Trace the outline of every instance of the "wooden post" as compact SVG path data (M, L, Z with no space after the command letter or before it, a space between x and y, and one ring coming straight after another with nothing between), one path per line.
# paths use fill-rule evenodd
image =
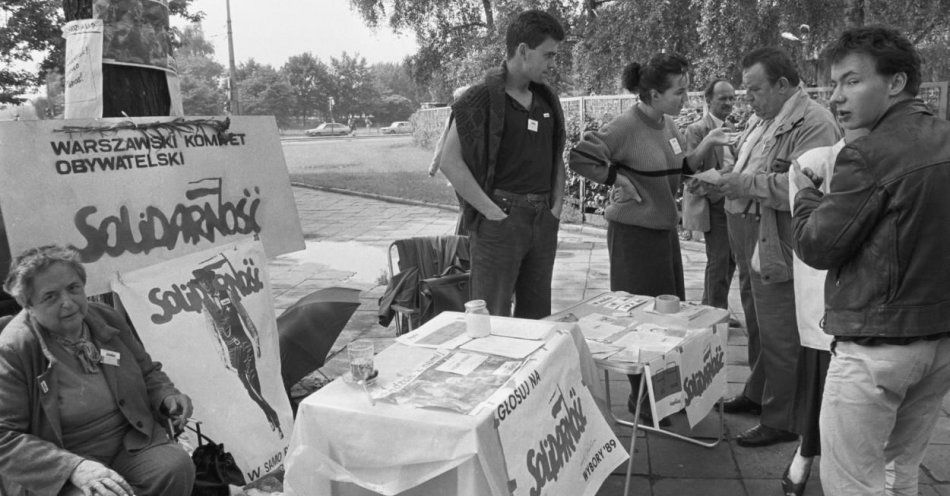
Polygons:
M103 64L102 72L103 96L103 117L140 116L169 116L171 101L165 71L161 70L110 64ZM67 22L71 20L92 18L92 8L93 0L63 0L65 17Z

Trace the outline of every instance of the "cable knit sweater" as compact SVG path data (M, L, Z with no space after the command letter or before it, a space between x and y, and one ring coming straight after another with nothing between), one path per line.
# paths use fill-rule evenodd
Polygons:
M634 106L597 131L586 132L570 154L570 168L586 178L602 183L607 180L609 167L614 166L634 184L643 201L637 202L616 187L612 188L605 216L607 220L646 228L666 230L675 229L678 222L678 214L675 201L675 195L680 183L685 154L685 141L677 129L672 118L665 115L662 123L655 121Z

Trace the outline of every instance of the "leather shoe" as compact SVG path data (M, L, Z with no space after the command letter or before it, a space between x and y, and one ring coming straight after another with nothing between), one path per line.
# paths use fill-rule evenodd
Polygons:
M741 394L736 396L723 402L723 412L733 414L740 413L747 413L753 415L761 415L761 405Z
M795 441L799 438L795 433L783 430L773 428L758 424L739 435L736 439L739 446L748 447L762 447L780 443Z

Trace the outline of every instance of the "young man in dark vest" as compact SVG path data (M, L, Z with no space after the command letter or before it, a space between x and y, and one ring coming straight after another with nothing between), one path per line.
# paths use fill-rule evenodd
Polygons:
M515 298L515 317L538 319L551 313L551 283L565 175L562 155L565 141L564 117L557 95L544 82L555 70L557 49L564 36L563 28L552 15L532 9L520 14L509 25L506 36L507 58L500 68L488 73L484 82L473 86L452 105L453 118L442 148L441 169L462 199L462 231L470 234L472 247L472 270L471 299L485 299L491 315L511 316L511 299Z

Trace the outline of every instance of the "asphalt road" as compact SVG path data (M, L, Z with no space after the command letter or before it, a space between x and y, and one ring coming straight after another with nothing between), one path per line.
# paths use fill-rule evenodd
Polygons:
M392 143L394 141L412 141L412 135L374 135L334 137L303 137L282 139L281 143L284 150L284 154L287 167L290 173L313 172L314 168L312 157L319 155L321 147L333 144L357 141L361 144L366 144L383 141Z

